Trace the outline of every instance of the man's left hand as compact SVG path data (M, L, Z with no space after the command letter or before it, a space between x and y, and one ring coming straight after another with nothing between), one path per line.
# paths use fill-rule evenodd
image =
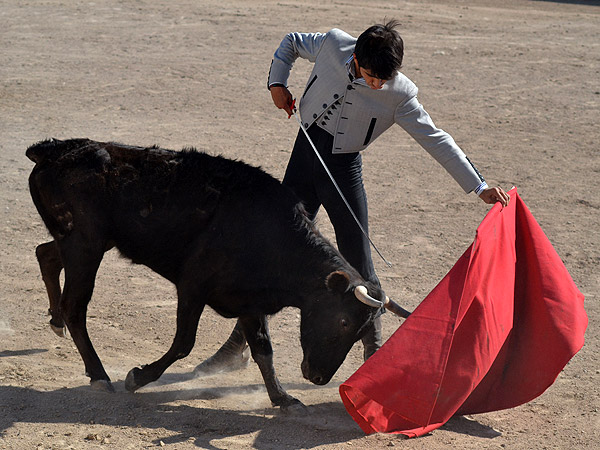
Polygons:
M509 196L502 188L498 187L489 187L479 194L479 196L485 203L489 204L493 204L499 201L503 206L507 206L510 200Z

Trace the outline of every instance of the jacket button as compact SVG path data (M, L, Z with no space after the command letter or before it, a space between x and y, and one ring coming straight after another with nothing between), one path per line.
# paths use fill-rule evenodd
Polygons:
M309 124L307 123L305 123L304 126L306 128L308 128Z
M338 99L339 97L339 95L338 94L334 94L333 98L334 96L334 99Z
M353 88L352 85L348 84L350 85L347 85L347 89L350 90L354 89Z
M320 123L324 126L325 126L328 124L324 121Z
M326 103L321 106L325 109L326 107L327 109L327 104Z
M314 117L316 119L318 116L315 112L313 115L313 119Z

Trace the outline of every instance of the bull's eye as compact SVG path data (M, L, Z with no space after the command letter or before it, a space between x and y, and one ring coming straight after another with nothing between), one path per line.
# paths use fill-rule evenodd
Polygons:
M346 329L349 327L349 324L347 320L342 318L340 323L343 328Z

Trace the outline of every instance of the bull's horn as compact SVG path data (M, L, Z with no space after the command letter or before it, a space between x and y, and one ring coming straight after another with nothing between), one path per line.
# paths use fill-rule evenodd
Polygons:
M386 301L385 302L384 307L393 313L403 318L407 318L409 317L411 313L405 309L403 308L388 297L386 297Z
M360 285L355 287L354 292L357 299L363 303L372 307L379 308L383 306L383 302L375 299L369 295L366 286Z
M384 302L375 299L368 295L367 289L365 286L359 285L354 290L355 295L357 299L366 304L373 307L379 308L383 306L390 311L395 314L403 318L408 318L411 313L396 303L387 296Z

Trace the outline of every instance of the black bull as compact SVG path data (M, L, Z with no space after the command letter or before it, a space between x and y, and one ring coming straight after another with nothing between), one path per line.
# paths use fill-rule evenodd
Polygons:
M39 246L36 251L50 300L51 323L56 331L67 327L79 351L92 384L114 390L86 330L86 310L92 295L96 274L105 252L114 246L135 263L144 264L176 285L178 299L176 333L170 349L157 361L129 372L125 388L133 391L159 378L172 363L188 355L193 348L200 316L206 304L224 317L238 317L252 354L261 371L270 399L274 405L285 407L300 403L281 388L275 374L266 317L289 305L301 309L301 343L304 354L302 369L304 377L317 384L326 384L342 363L351 347L372 324L377 309L357 301L353 291L359 285L365 285L370 296L383 301L385 297L381 289L365 281L341 256L307 218L301 205L292 192L262 170L242 163L192 150L176 151L101 143L85 139L49 140L31 146L26 154L36 164L29 178L31 195L38 211L54 240ZM62 293L58 276L63 268L65 273Z

